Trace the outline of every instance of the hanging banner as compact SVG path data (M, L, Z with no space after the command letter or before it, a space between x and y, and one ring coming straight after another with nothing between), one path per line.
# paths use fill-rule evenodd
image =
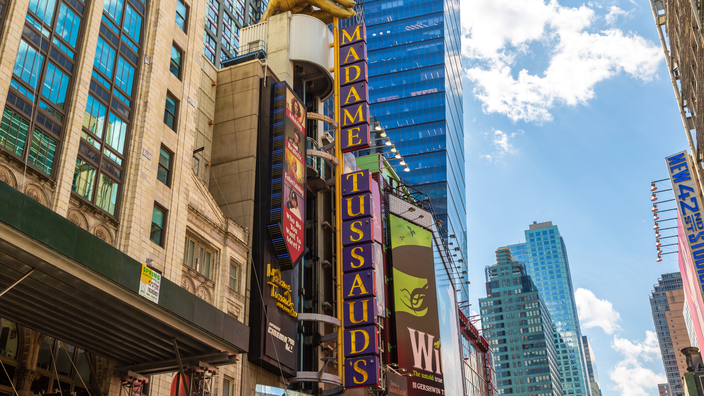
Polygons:
M431 232L395 215L390 215L391 256L393 264L393 285L399 371L408 373L408 396L442 395L445 391L442 365L437 293L436 289L434 263Z
M305 159L306 155L305 134L306 112L305 108L286 83L274 84L271 144L271 194L268 231L274 245L281 270L291 270L302 257L305 246L305 200L306 182Z

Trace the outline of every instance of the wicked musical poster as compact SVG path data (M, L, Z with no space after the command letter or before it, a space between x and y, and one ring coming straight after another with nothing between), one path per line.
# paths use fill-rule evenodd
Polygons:
M390 219L391 253L393 264L393 287L399 370L409 374L408 381L408 396L443 395L444 389L439 323L431 232L404 219L391 214Z

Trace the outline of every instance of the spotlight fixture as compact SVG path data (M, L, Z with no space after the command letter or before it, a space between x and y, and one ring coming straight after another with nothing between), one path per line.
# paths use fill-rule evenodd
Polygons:
M653 204L652 212L657 212L658 210L657 205L655 204Z
M407 165L404 169L404 172L410 172L410 170L408 166Z
M658 249L661 245L661 242L658 240L656 240L656 246Z
M380 134L380 137L387 137L387 135L385 131L386 130L382 130Z
M657 197L655 193L653 192L651 199L652 202L657 201Z
M375 121L377 122L374 122L374 128L377 132L378 131L382 130L382 128L379 121Z
M394 158L399 159L401 158L401 156L399 152L396 152L396 154Z
M656 261L657 262L661 262L662 260L659 254Z
M659 219L659 218L657 214L658 213L654 214L654 221L660 220Z
M659 231L656 231L656 235L655 236L656 238L660 238L661 236L659 233Z
M385 146L386 144L386 146L390 146L392 145L389 138L386 138Z
M657 222L656 222L654 226L654 230L657 230L655 231L659 230L660 227L659 226Z
M657 190L657 187L655 186L655 182L652 182L651 185L651 192L653 192Z
M395 153L396 151L397 153L397 148L396 150L395 145L391 145L392 149L391 147L391 152Z
M400 165L406 165L406 163L404 159L402 158L401 157Z

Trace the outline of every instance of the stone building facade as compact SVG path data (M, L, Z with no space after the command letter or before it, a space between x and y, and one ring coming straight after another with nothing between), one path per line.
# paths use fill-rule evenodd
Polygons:
M250 258L250 232L220 209L209 189L211 156L217 80L215 67L204 55L203 42L207 3L192 0L13 0L4 5L0 45L0 106L3 110L0 126L0 180L152 269L242 323L245 319L248 262ZM103 395L118 395L121 386L113 362L6 319L1 319L0 359L9 369L10 377L0 376L0 394L13 394L12 384L20 395L53 391L58 383L67 391L91 388L91 382L99 383ZM241 360L236 364L221 367L212 387L216 394L240 394ZM147 388L152 396L169 394L174 374L152 375ZM71 355L79 367L72 369L63 355ZM85 369L82 381L76 375ZM93 364L93 376L87 366Z

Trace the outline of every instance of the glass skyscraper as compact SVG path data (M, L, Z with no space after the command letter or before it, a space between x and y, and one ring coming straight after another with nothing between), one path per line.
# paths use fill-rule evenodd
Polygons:
M496 250L497 264L486 268L486 284L487 298L479 299L484 332L494 353L498 394L513 394L537 396L562 396L564 383L560 382L559 357L556 352L555 333L549 311L543 301L535 284L527 273L524 264L514 261L508 248L503 247Z
M380 123L410 168L411 172L399 172L405 183L429 196L438 219L442 221L440 228L446 240L453 241L451 248L457 247L450 235L455 235L462 256L455 259L464 258L462 266L466 266L466 203L460 33L460 0L358 0L357 17L342 22L343 26L365 22L367 30L370 114ZM399 160L391 160L395 166ZM469 296L461 296L462 301Z
M566 246L557 226L549 222L539 223L535 222L524 232L526 242L508 246L516 260L525 264L528 273L533 278L540 292L542 298L550 312L556 332L557 348L564 392L565 395L590 395L589 379L586 373L586 362L583 350L582 337L577 311Z

